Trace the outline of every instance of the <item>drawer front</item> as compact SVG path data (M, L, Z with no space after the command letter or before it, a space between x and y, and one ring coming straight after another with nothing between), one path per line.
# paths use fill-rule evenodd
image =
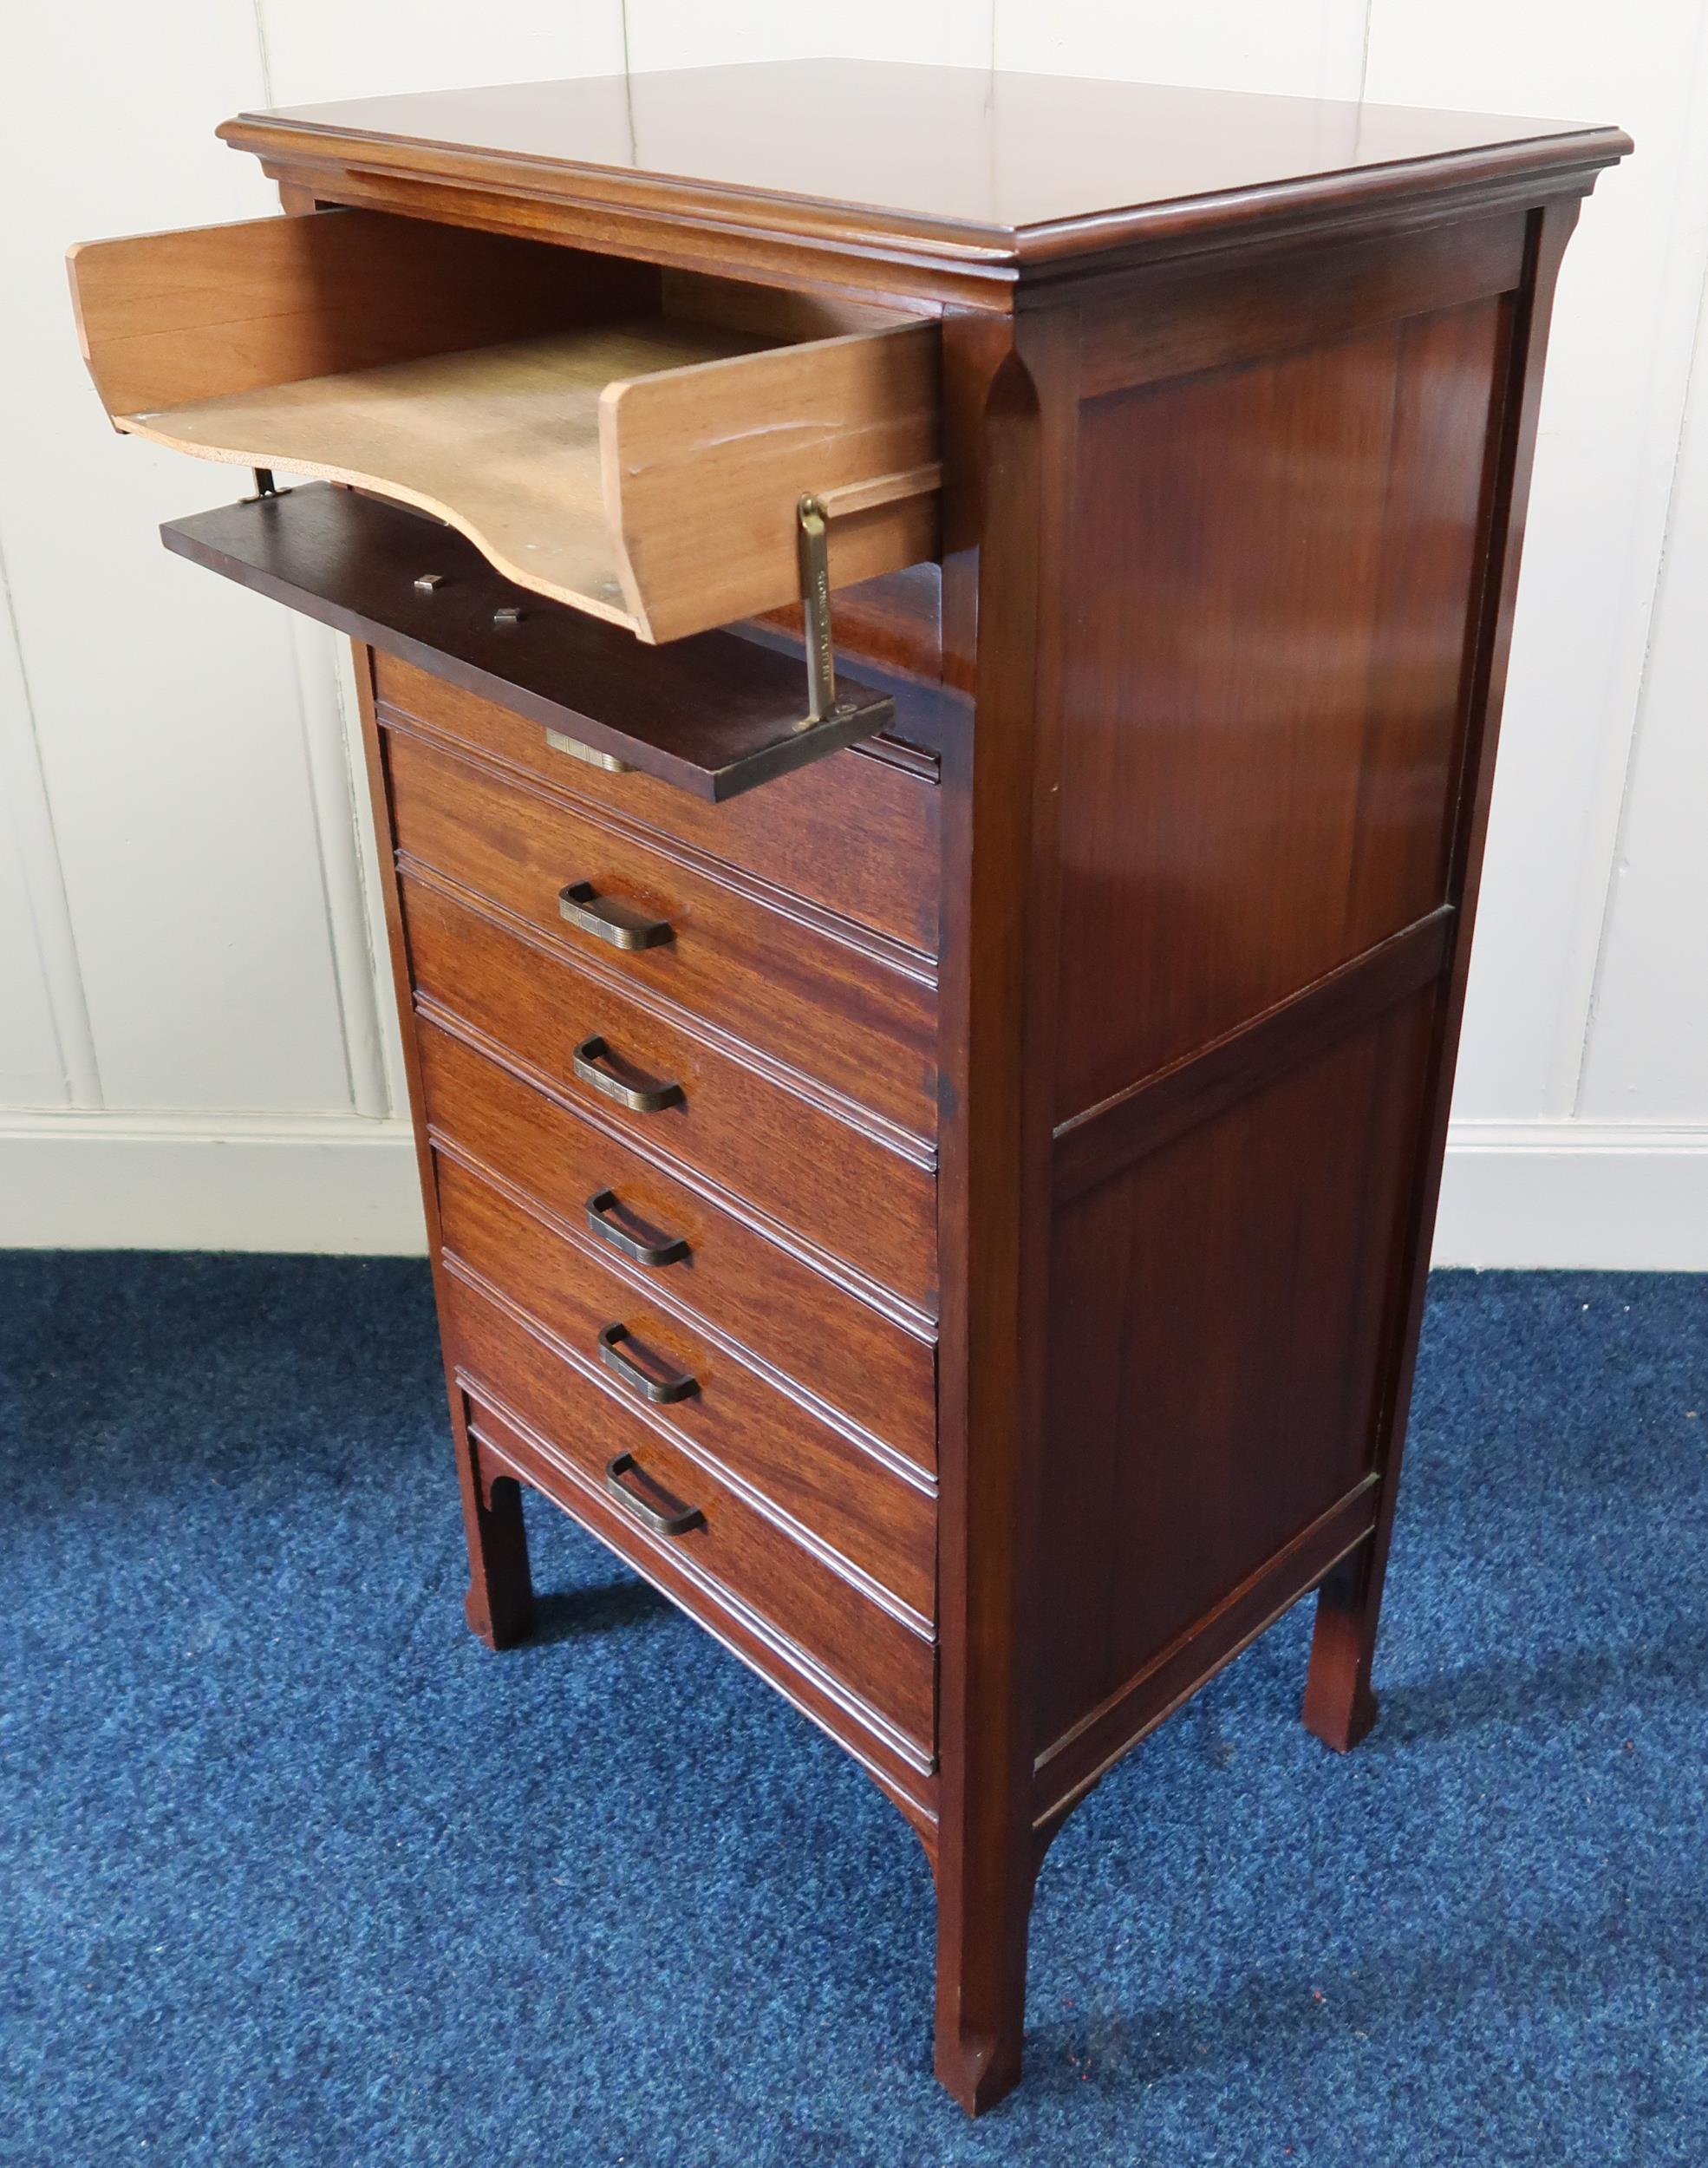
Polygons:
M686 1165L933 1316L935 1312L935 1173L885 1141L644 1009L639 1003L414 878L401 883L407 940L417 995L462 1018L569 1099L593 1109L647 1149ZM643 1108L623 1104L601 1089L585 1067L590 1040L602 1048L593 1073L649 1100Z
M509 911L591 967L646 989L865 1105L917 1137L935 1131L935 995L928 965L899 968L787 916L522 781L449 753L426 739L393 729L386 747L394 836L400 852Z
M552 1481L550 1471L530 1471L531 1479L574 1514L584 1518L643 1570L661 1551L691 1573L711 1603L722 1595L753 1614L864 1706L879 1731L887 1727L928 1758L934 1742L935 1644L873 1602L632 1409L614 1381L587 1366L539 1327L473 1284L453 1266L446 1274L447 1332L460 1380L473 1398L513 1412L551 1446L554 1459L576 1473ZM700 1517L694 1525L670 1532L659 1525L692 1510ZM587 1512L586 1486L606 1512ZM610 1465L625 1454L633 1459L618 1473Z
M833 753L812 767L777 778L753 793L712 805L645 774L608 774L550 746L543 725L394 657L375 653L373 663L382 722L401 717L533 775L572 795L878 931L929 957L938 950L941 862L938 787L933 780L884 759L851 749Z
M630 1264L631 1279L658 1282L670 1302L694 1311L882 1442L928 1471L935 1466L935 1350L930 1342L884 1316L590 1120L578 1116L447 1033L423 1021L416 1035L430 1133L572 1225L583 1227L590 1198L610 1192L607 1223L655 1248L687 1245L660 1264Z
M909 1609L927 1631L935 1610L935 1501L921 1486L883 1466L805 1407L784 1394L695 1324L651 1299L573 1241L441 1153L435 1164L444 1248L551 1329L588 1363L598 1363L690 1452L693 1458L740 1491L756 1492L851 1567Z

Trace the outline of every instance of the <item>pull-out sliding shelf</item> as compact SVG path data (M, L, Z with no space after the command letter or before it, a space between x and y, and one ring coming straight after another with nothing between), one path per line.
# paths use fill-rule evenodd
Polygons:
M473 545L449 527L350 490L313 484L171 522L160 530L166 547L380 650L415 663L538 722L570 755L577 745L712 800L724 800L884 728L895 715L895 701L838 672L837 709L824 720L805 726L805 684L800 660L733 632L707 632L651 650L616 626L532 595L498 574Z
M796 507L803 495L818 499L828 522L831 584L850 584L936 555L938 328L905 314L664 271L651 264L363 211L340 211L85 245L69 260L86 359L115 426L199 456L359 486L423 510L466 533L499 571L521 586L657 643L707 630L800 599Z

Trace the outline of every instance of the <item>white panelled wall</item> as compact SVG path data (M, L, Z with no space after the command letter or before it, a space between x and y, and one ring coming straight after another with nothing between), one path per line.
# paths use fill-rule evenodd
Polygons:
M1192 10L1143 0L870 0L846 29L782 0L711 8L687 0L511 0L486 10L434 0L152 0L140 39L134 7L102 0L13 23L0 271L10 313L0 362L10 420L0 449L0 1244L379 1251L418 1249L421 1231L344 663L331 637L163 552L157 522L225 499L231 476L110 432L79 362L61 259L70 240L264 214L274 202L255 164L214 142L214 125L239 108L434 87L826 53L1130 78L1618 122L1639 147L1587 206L1560 291L1437 1253L1438 1263L1708 1268L1708 0L1213 0Z

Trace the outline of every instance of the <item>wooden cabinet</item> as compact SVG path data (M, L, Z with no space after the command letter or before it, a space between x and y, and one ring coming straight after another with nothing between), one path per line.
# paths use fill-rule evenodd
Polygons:
M355 636L472 1564L469 1620L495 1646L526 1631L531 1609L518 1486L571 1512L843 1743L909 1818L937 1877L937 2070L972 2111L1019 2076L1030 1892L1049 1839L1100 1774L1288 1604L1318 1591L1304 1721L1343 1750L1374 1721L1371 1670L1452 1079L1553 282L1581 198L1629 145L1615 130L950 71L812 63L385 100L235 120L222 132L278 180L290 219L84 246L72 263L89 367L118 427L206 456L310 479L169 526L168 545ZM828 592L839 675L819 671Z

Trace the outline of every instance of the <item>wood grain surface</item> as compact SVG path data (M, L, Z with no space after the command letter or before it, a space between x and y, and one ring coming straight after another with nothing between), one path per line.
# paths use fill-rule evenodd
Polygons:
M727 357L754 344L739 334L658 318L564 332L297 381L114 417L123 430L209 459L366 486L434 515L467 536L498 570L519 585L631 630L639 629L638 606L626 593L605 502L600 451L600 404L608 386L629 375ZM716 614L685 631L721 622Z
M395 839L403 863L427 867L526 924L548 944L559 944L581 963L652 994L831 1087L923 1140L935 1134L935 974L923 963L843 939L803 916L695 866L544 791L393 725L389 752ZM584 916L616 934L637 918L664 936L653 945L628 950L564 917L559 897L570 887L580 891Z
M303 209L340 202L572 245L719 278L699 321L767 346L643 376L601 404L616 578L731 614L758 611L723 560L780 548L758 528L799 443L848 440L845 534L891 516L893 480L942 459L933 578L880 591L854 622L923 683L927 728L880 760L931 793L931 866L915 801L871 790L881 753L844 753L765 806L784 754L750 738L756 628L710 650L705 673L601 624L572 642L548 614L503 658L450 608L433 625L389 592L427 526L388 506L372 550L310 552L321 613L363 604L394 665L363 716L375 791L394 842L383 869L447 1355L477 1630L496 1644L525 1629L530 1596L516 1482L562 1503L846 1745L921 1832L937 1876L936 2073L969 2112L991 2106L1020 2077L1033 1883L1046 1845L1100 1775L1290 1603L1320 1588L1305 1721L1342 1750L1375 1720L1372 1671L1469 956L1549 306L1578 201L1629 143L1617 130L942 70L805 64L376 101L232 122ZM593 891L707 935L705 972L604 956L552 923L535 893L594 852ZM569 731L603 753L641 744L647 776L553 775L537 735L579 701L607 718ZM874 966L936 993L901 1034L853 998ZM860 780L877 824L869 859L834 822L834 779ZM756 793L727 827L711 803L674 816L672 782L715 800L735 758ZM715 477L697 544L664 523L694 464ZM265 591L292 591L251 536L225 565ZM887 417L906 432L930 406L933 448L881 454ZM827 365L821 405L805 359L851 356L864 393ZM934 1061L908 1086L873 1042ZM615 1324L629 1367L614 1375L597 1344ZM284 532L297 515L258 506L242 523ZM759 289L799 297L779 332ZM802 930L795 959L766 945L778 924ZM821 974L826 942L859 963Z
M702 1573L686 1546L651 1538L584 1466L509 1405L501 1407L460 1368L453 1373L476 1464L495 1495L516 1491L518 1480L561 1506L839 1744L904 1814L929 1858L935 1851L937 1783L931 1754L890 1725L790 1636L754 1611L731 1590Z
M1063 773L1058 1120L1064 1120L1221 1035L1443 903L1468 667L1468 607L1479 542L1503 304L1488 298L1233 372L1209 371L1087 405L1080 434L1079 575L1087 601L1070 669L1075 755ZM1115 560L1129 569L1120 585L1093 582L1093 567ZM1125 998L1107 997L1118 971Z
M417 997L467 1023L576 1102L590 1106L649 1149L726 1186L927 1316L935 1312L935 1166L852 1107L807 1096L750 1050L666 1016L636 994L520 937L521 929L492 917L418 873L402 884ZM675 1085L680 1097L657 1112L631 1112L576 1074L575 1048L596 1035L606 1045L605 1063L644 1089Z
M148 236L75 248L68 261L85 357L119 428L206 459L363 486L426 512L466 535L505 578L655 641L675 639L789 604L801 595L795 511L803 494L818 495L830 518L832 580L860 582L935 555L938 417L935 330L915 322L802 339L798 327L823 311L758 307L740 330L724 287L707 295L714 322L693 315L698 281L674 277L649 313L632 313L648 274L625 266L357 211ZM523 299L492 304L496 279Z
M422 1022L416 1033L427 1121L434 1141L539 1204L561 1222L583 1218L590 1197L610 1190L624 1224L687 1243L687 1254L651 1276L636 1268L630 1277L666 1282L668 1299L689 1309L822 1402L841 1425L863 1435L876 1456L890 1454L926 1473L935 1467L935 1339L929 1329L884 1312L821 1251L809 1251L774 1223L762 1224L747 1200L709 1185L652 1151L636 1123L626 1136L590 1102L571 1107L436 1024Z
M83 356L106 408L116 418L263 392L302 381L335 376L574 328L577 324L656 313L662 298L661 273L647 264L356 209L323 217L273 218L79 244L68 251L68 267Z
M760 277L780 264L870 295L929 291L1005 307L994 290L1152 254L1342 228L1450 216L1494 198L1535 200L1551 189L1583 191L1632 145L1618 128L1319 99L945 67L804 60L384 96L238 115L218 133L299 185L323 173L323 196L383 199L471 223L507 218L533 229L603 235L606 245Z
M441 1149L435 1166L443 1238L450 1252L544 1323L589 1362L600 1362L597 1335L615 1322L624 1327L623 1352L649 1375L692 1378L694 1390L672 1403L642 1409L690 1459L727 1484L921 1633L935 1633L935 1509L932 1488L879 1463L801 1397L780 1389L724 1337L681 1309L668 1292L669 1277L623 1273L588 1231L584 1212L554 1223L531 1201L505 1192Z
M762 792L707 806L643 772L612 774L552 748L543 726L500 702L471 694L440 676L384 656L376 658L376 677L384 719L397 719L532 777L630 826L638 834L664 837L676 852L694 851L934 958L938 949L941 884L940 800L935 770L857 748L831 753L823 761L768 782Z
M502 699L527 719L707 800L720 801L805 767L899 720L896 698L839 672L838 708L808 729L804 669L799 656L733 633L711 632L649 650L622 628L538 597L503 578L466 539L409 509L331 485L311 484L166 523L160 535L169 549L388 653L427 668L483 696ZM909 705L931 705L929 694L909 688Z
M447 1260L450 1335L457 1364L471 1391L519 1414L581 1479L547 1480L540 1486L577 1511L590 1484L612 1510L603 1518L639 1564L656 1548L680 1557L709 1593L724 1592L792 1642L864 1707L869 1721L911 1748L919 1765L929 1767L933 1750L935 1659L932 1641L858 1590L677 1444L626 1397L615 1381L451 1254ZM632 1453L639 1469L631 1490L662 1510L699 1508L704 1525L675 1538L658 1536L605 1486L609 1462L622 1453Z

